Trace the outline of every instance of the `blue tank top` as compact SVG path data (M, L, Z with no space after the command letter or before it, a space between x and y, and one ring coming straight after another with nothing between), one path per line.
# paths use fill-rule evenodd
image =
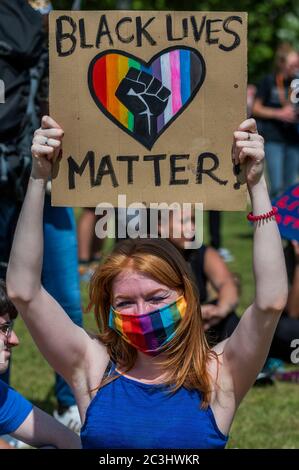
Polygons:
M84 424L81 430L82 449L139 449L164 449L178 449L224 448L228 438L219 430L210 406L206 410L200 408L201 396L197 390L190 391L183 387L174 393L166 393L170 390L166 385L156 384L146 384L120 375L119 377L99 390L88 407Z

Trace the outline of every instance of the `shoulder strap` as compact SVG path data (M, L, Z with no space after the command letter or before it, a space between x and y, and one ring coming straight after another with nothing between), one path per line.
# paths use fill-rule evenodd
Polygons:
M107 376L110 376L114 373L116 368L116 364L112 361L110 361L107 367Z
M39 126L39 120L36 111L36 102L35 102L41 80L45 74L47 63L48 55L46 51L41 54L38 64L30 69L30 88L26 112L26 116L30 117L33 129L37 129Z

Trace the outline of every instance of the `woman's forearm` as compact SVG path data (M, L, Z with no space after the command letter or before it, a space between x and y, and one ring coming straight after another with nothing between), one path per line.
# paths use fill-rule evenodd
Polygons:
M26 195L19 218L15 234L9 262L7 277L7 286L9 294L12 298L17 297L24 301L30 301L33 297L35 293L40 287L43 256L43 214L46 179L41 177L34 176L34 172L30 178Z
M81 448L80 437L57 421L52 417L40 409L34 406L32 411L13 434L15 438L20 439L32 446L40 448L75 449Z
M41 123L41 127L35 131L31 148L32 156L32 170L24 203L19 218L10 257L7 278L7 287L10 297L26 302L31 301L40 289L41 283L41 274L43 258L43 218L44 200L46 183L51 173L52 163L58 156L61 151L61 143L64 133L60 126L49 116L44 116Z
M269 310L280 311L284 308L288 292L286 270L280 234L274 217L262 221L254 223L254 241L253 258L255 281L255 303L258 308L264 310ZM260 181L255 185L249 188L252 203L253 215L259 215L271 211L272 207L269 197L266 184L263 176Z

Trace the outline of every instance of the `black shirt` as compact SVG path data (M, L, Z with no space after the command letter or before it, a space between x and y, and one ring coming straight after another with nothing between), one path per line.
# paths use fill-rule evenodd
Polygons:
M201 304L205 303L208 297L207 292L207 278L204 269L204 263L206 251L207 246L203 245L199 249L191 250L184 250L183 254L191 269L193 275L193 279L197 287Z
M266 142L270 141L293 144L299 144L299 132L298 128L299 124L286 123L276 119L266 119L258 118L257 121L259 131L264 137ZM273 74L265 77L258 86L256 97L260 99L265 107L278 108L282 108L281 100L276 82L276 76ZM284 80L284 95L287 102L288 96L292 79Z

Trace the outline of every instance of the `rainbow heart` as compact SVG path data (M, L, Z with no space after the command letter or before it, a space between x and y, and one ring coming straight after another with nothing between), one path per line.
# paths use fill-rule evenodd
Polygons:
M126 52L115 50L106 51L95 56L90 64L88 74L88 83L90 92L96 104L107 117L119 127L150 150L159 137L184 110L194 98L204 81L206 69L204 59L198 51L192 48L182 46L168 48L156 55L147 63Z

